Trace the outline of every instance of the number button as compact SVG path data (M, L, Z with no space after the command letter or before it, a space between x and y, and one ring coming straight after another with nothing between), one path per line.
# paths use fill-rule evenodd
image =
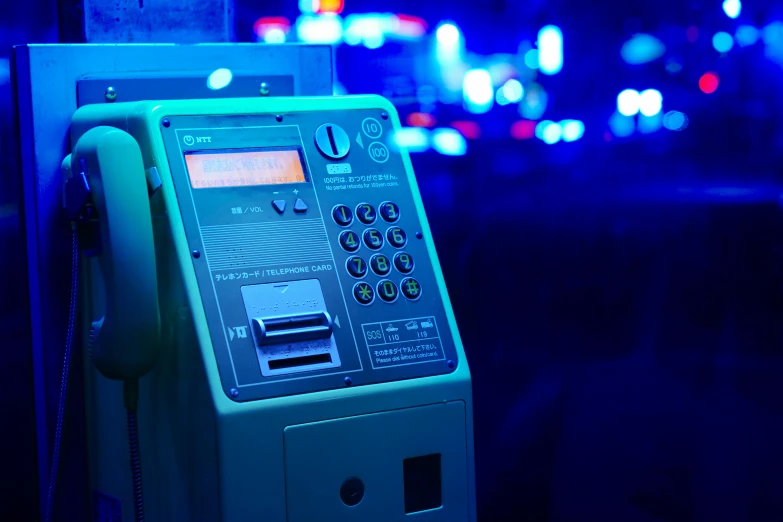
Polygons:
M349 252L354 252L358 250L360 246L359 236L354 232L350 230L342 232L339 237L340 244L343 249Z
M365 231L363 235L364 241L368 248L375 250L377 250L381 248L383 244L383 237L381 233L376 229L370 228Z
M347 261L346 265L347 269L351 276L360 279L367 274L367 265L361 257L357 256L351 256Z
M388 229L387 234L388 241L396 248L400 248L404 246L406 242L406 235L403 229L397 227L393 227Z
M336 223L341 226L347 226L351 223L353 218L353 214L350 208L345 205L338 205L334 207L332 212L333 218Z
M371 205L366 203L362 203L357 206L356 210L356 214L359 220L364 224L368 225L373 223L377 218L377 214L375 208Z
M418 299L421 295L421 288L419 283L416 279L408 277L402 280L401 283L401 287L403 295L410 300L414 300Z
M414 262L412 256L405 252L399 252L394 257L394 264L398 271L404 274L408 274L413 270L414 266Z
M389 259L385 256L381 254L375 254L370 259L370 264L372 268L373 272L380 276L383 276L389 273L390 269L390 264Z
M387 280L383 280L378 283L377 287L377 291L382 300L388 303L394 302L398 297L398 289L394 282Z
M396 203L390 202L383 202L380 207L380 211L382 218L386 221L390 223L396 222L399 218L399 208Z
M356 284L353 288L353 293L356 300L361 304L365 305L369 305L374 299L374 291L371 285L365 282L361 282Z

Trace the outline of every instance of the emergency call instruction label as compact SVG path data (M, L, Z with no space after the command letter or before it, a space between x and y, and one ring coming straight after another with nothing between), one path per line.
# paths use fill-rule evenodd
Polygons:
M366 324L362 324L363 335L368 348L373 369L442 360L445 358L435 318L430 316L418 318Z

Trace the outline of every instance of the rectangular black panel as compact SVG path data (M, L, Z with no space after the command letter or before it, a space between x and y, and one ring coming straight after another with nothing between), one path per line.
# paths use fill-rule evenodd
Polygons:
M420 377L451 372L458 364L453 340L425 241L421 237L422 224L400 155L388 143L393 128L380 110L350 110L271 115L170 117L171 126L162 129L189 247L204 254L193 261L224 390L235 400L241 401L344 387ZM262 376L250 313L242 297L242 287L272 283L285 283L316 279L320 284L325 308L332 320L332 339L340 356L316 370ZM229 184L194 190L189 180L185 158L199 154L292 149L301 149L307 182L282 184ZM339 151L341 129L349 136L350 152L340 160L328 157ZM331 125L321 146L326 148L322 154L315 140L316 130L325 123ZM252 177L254 164L223 165L219 170L239 169ZM290 302L281 289L279 308L291 311L302 303ZM308 361L272 362L276 369Z

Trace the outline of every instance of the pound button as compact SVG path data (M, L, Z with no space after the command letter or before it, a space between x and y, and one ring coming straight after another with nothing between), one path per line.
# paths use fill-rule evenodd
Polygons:
M411 300L417 300L421 295L421 288L419 283L416 279L408 277L402 280L401 285L402 292L405 296L407 298Z

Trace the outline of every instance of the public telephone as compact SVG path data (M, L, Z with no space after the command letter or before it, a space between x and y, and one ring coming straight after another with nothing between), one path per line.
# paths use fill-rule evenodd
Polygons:
M65 163L67 206L81 218L91 253L83 272L83 313L90 360L86 374L91 488L96 509L121 511L131 519L132 490L125 446L122 381L139 384L125 388L125 405L137 405L147 520L384 521L473 521L475 516L470 375L408 155L390 145L389 138L400 125L394 106L378 96L349 97L194 100L87 105L74 114L71 127L72 155Z

